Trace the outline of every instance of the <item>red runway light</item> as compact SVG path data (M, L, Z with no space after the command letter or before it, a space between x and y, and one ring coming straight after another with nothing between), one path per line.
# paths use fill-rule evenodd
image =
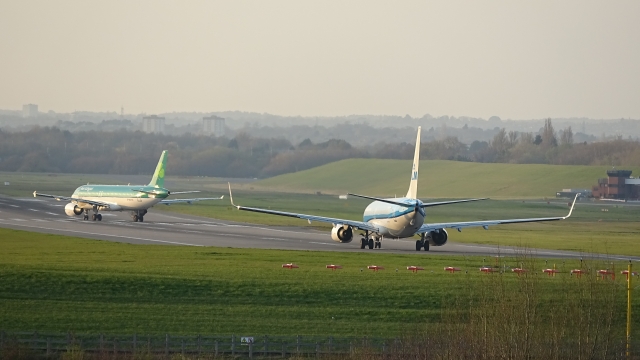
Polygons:
M379 270L384 270L384 267L375 265L368 266L368 269L373 270L375 271L373 272L377 272Z

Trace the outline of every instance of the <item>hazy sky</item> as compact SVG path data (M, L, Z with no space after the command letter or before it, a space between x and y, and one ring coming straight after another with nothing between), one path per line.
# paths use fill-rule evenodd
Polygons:
M640 1L514 1L214 1L21 1L0 0L0 109L20 109L24 103L37 103L42 111L119 111L123 105L126 113L241 110L286 115L407 114L418 117L424 114L523 119L548 117L640 118Z

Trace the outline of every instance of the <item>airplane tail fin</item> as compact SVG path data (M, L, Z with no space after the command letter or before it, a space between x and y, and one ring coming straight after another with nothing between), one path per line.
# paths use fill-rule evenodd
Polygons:
M157 187L162 188L164 187L164 181L165 171L167 159L167 152L165 149L162 153L156 168L149 186Z
M420 144L421 132L420 125L418 128L416 144L413 163L411 175L411 179L409 189L407 193L406 197L412 199L417 199L417 193L419 170Z

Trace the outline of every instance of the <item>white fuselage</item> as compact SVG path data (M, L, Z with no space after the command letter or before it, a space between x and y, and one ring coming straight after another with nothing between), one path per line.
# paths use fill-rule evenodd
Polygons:
M84 185L77 188L71 196L76 199L81 199L109 204L109 206L101 207L97 210L104 211L144 210L154 206L168 196L168 191L165 189L146 186L114 185ZM79 200L77 206L83 209L92 209L93 205L87 203L83 203ZM150 191L158 192L158 194L149 194Z
M364 210L363 221L377 225L380 229L379 234L385 237L400 238L410 237L414 235L423 224L426 216L424 209L418 207L416 211L415 205L416 201L421 204L419 200L403 198L394 198L389 200L397 202L404 202L408 203L408 207L377 201L373 202Z
M89 196L80 198L93 201L99 201L115 205L107 208L101 208L100 211L116 211L141 210L148 209L152 207L163 199L157 198L150 198L128 197L104 197ZM81 208L92 209L92 205L78 203L80 204L76 204Z

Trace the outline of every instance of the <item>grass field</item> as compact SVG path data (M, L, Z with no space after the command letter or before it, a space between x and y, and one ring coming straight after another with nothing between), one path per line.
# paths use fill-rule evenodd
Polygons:
M478 257L438 257L377 254L372 252L351 254L331 252L280 251L247 249L178 247L124 244L0 229L0 323L3 330L125 334L138 333L271 335L298 334L394 336L418 330L441 321L444 313L455 311L455 303L469 303L468 295L475 289L479 292L487 291L488 279L496 275L479 274L478 268L486 262ZM555 307L579 280L568 277L567 270L581 265L577 260L558 261L557 267L566 273L550 279L539 272L541 260L536 264L528 263L540 283L541 314ZM519 278L509 272L502 277L517 293ZM498 265L504 268L518 266L523 259L503 258ZM620 294L612 307L624 309L623 285L613 288ZM469 271L452 274L443 272L443 266L456 266ZM424 266L425 271L414 274L405 269L410 265ZM623 328L624 313L615 313L615 326ZM386 270L375 273L365 268L373 264L384 266ZM332 272L324 267L331 263L343 265L344 269ZM295 262L301 268L293 270L280 268L286 262ZM611 266L591 261L586 257L585 267ZM639 311L640 297L636 297L634 308ZM635 326L640 325L640 317L635 317ZM616 270L627 265L617 262Z
M418 193L421 198L452 198L475 197L508 198L533 198L554 197L556 192L564 188L590 188L597 183L598 178L606 177L606 171L611 167L601 166L567 166L532 164L495 164L434 160L420 162L420 179ZM306 170L262 180L248 186L263 189L278 189L284 192L313 192L320 191L324 193L343 194L348 192L376 196L405 196L409 184L411 160L349 159ZM633 171L636 176L640 175L640 167L624 167Z
M532 164L495 164L434 160L424 160L420 166L421 173L418 193L421 198L444 198L489 197L497 199L511 199L554 198L556 192L564 188L590 188L597 183L598 178L606 177L607 166L567 166ZM230 179L235 189L248 191L257 190L291 193L310 193L343 194L349 192L375 196L405 196L408 187L411 164L409 160L347 159L307 170L257 181L245 179ZM0 184L8 180L11 186L0 186L0 194L15 196L29 196L33 191L70 193L79 186L89 182L95 184L147 184L152 175L98 175L19 173L2 172L0 176ZM172 190L201 190L226 193L227 179L200 177L184 177L170 176L172 169L167 169L166 187ZM633 171L635 176L640 176L640 167L624 167Z

